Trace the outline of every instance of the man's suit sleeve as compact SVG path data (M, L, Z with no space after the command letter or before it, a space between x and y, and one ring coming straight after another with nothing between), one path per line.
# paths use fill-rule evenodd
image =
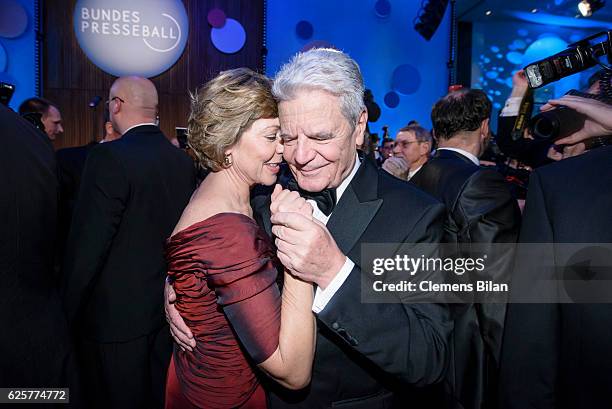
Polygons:
M102 145L92 150L86 162L69 235L62 277L62 296L67 317L70 323L74 322L85 299L91 289L92 283L104 266L113 239L118 229L129 193L129 186L122 165L107 146Z
M490 169L485 169L477 172L471 177L462 191L457 204L455 221L461 221L459 236L459 242L464 243L479 244L478 248L472 247L473 250L481 251L488 255L487 268L480 274L474 272L470 278L474 280L491 280L496 283L509 283L512 272L515 255L513 245L518 239L521 217L517 202L512 196L506 182L498 172ZM482 334L486 347L495 361L495 367L499 365L500 354L506 309L505 300L500 300L499 294L491 293L494 298L475 305ZM494 247L499 243L511 243L506 248Z
M318 317L320 322L334 332L349 346L372 362L383 371L405 383L420 386L432 384L441 380L447 368L448 352L448 341L452 326L447 305L419 303L412 304L403 303L398 299L398 303L363 303L361 297L361 280L370 280L356 265L350 275ZM441 240L445 210L444 206L437 204L429 207L406 239L405 243L437 243Z
M500 381L500 408L507 409L544 408L553 408L559 405L554 400L560 336L558 304L524 304L511 302L508 307L501 358ZM538 172L536 171L531 176L520 240L521 243L553 243L554 237ZM547 251L539 256L548 260L539 260L536 268L530 268L534 260L522 257L519 251L512 281L511 293L520 288L520 292L530 289L538 296L548 297L552 295L541 293L537 287L535 278L547 280L546 274L554 274L554 269L544 272L540 266L554 266L553 251Z

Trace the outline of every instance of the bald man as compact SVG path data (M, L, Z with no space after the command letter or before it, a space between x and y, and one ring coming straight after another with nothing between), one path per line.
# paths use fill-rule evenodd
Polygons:
M164 244L186 205L195 186L193 162L185 153L172 145L156 125L158 102L157 90L151 81L137 77L121 77L114 82L109 93L108 106L113 127L122 135L121 139L94 146L87 159L68 239L62 278L62 297L69 322L77 338L78 352L90 408L161 408L163 403L165 375L172 348L163 308L163 286L166 267L164 259Z

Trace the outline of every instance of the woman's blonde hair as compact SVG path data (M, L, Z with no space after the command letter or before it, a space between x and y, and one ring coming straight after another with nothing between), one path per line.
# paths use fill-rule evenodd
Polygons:
M272 84L270 79L247 68L238 68L224 71L197 90L196 94L191 94L191 111L188 122L188 143L199 161L200 165L214 172L224 168L224 152L239 141L242 134L257 120L263 118L274 118L278 116L277 105L271 93Z

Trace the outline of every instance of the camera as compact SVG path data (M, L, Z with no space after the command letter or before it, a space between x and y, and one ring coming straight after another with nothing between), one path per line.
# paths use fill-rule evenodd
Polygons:
M530 88L537 88L600 64L597 58L606 55L608 62L612 62L612 30L596 34L571 45L568 49L552 56L529 65L524 68ZM586 116L574 110L564 106L560 106L552 110L542 112L531 119L528 126L534 138L540 140L548 140L552 142L570 135L580 130L584 125ZM573 90L569 91L568 94L597 99L607 103L612 102L612 90L610 86L610 79L612 75L612 69L607 66L601 79L601 95L592 95ZM590 41L605 35L607 40L591 46Z
M609 64L612 63L612 31L598 33L570 45L568 49L549 57L531 64L524 68L529 84L530 88L538 88L560 79L587 69L599 64L598 58L607 54ZM605 35L607 40L592 46L589 41Z

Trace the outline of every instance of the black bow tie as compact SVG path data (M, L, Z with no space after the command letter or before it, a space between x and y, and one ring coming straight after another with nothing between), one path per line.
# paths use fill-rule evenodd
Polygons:
M300 196L307 200L314 200L316 203L318 208L327 216L331 214L336 204L336 189L332 188L326 189L320 192L312 192L306 191L300 188L299 187L296 180L292 178L287 184L287 188L290 190L299 192Z

